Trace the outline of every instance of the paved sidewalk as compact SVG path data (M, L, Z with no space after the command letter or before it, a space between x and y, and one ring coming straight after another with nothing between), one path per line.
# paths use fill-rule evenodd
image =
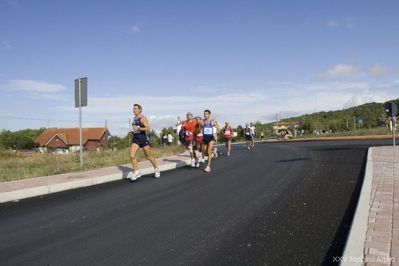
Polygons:
M360 198L345 251L341 261L341 265L399 265L399 147L374 147L369 149L369 154L365 176Z
M0 182L0 203L12 201L48 194L54 193L66 190L85 187L122 179L126 177L131 168L130 164L123 165L79 172L70 173L20 180L5 182ZM189 154L186 152L182 154L156 159L161 172L164 171L169 170L188 165L191 161ZM148 160L139 163L140 172L144 175L146 175L154 173L154 169Z

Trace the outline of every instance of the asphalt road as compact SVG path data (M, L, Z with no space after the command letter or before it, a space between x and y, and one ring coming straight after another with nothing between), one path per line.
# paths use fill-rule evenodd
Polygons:
M48 196L0 205L0 265L216 265L308 265L333 264L333 258L342 254L363 180L367 148L371 145L390 144L384 141L318 142L257 144L253 150L248 151L242 146L235 146L231 157L221 156L214 161L212 172L208 173L187 167L162 173L161 179L157 180L151 177L144 177L134 183L119 181L88 188L64 192Z

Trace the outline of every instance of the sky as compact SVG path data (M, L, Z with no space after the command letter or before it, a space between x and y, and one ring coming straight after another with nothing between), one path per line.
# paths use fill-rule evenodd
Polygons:
M234 126L257 121L264 123L283 118L321 111L339 110L369 102L382 102L399 98L399 1L354 0L254 1L250 0L198 1L78 0L0 0L0 129L15 131L28 128L53 127L79 127L79 112L74 103L74 79L88 77L88 106L82 108L83 127L101 127L107 125L112 135L124 136L128 130L134 102L141 104L152 128L157 131L175 125L178 117L184 118L187 112L193 112L195 116L202 116L205 109L211 109L213 118L222 124L227 120Z

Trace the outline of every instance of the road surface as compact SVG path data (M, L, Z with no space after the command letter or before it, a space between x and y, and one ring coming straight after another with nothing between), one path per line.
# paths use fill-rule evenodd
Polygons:
M257 144L253 150L247 150L241 145L233 146L232 157L222 156L213 161L212 173L208 173L188 167L162 173L161 179L157 180L149 176L143 177L135 182L119 181L88 188L64 192L48 196L0 205L0 265L202 265L206 264L231 265L332 264L335 256L341 256L350 227L363 179L367 148L371 145L389 144L389 141L327 141L325 142L269 143Z

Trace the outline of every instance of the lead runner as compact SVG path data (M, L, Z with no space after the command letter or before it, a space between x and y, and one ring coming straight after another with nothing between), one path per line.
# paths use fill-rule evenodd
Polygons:
M155 174L155 178L160 178L160 171L158 167L155 159L152 153L151 147L149 145L149 141L146 133L150 131L150 127L147 118L142 114L142 107L138 104L134 104L133 111L135 116L132 125L132 131L128 133L132 134L132 142L130 150L130 160L134 171L128 173L127 177L133 181L142 176L138 168L137 159L136 161L136 156L138 149L142 148L147 158L151 163L153 165Z
M208 160L206 168L203 170L206 172L211 172L211 165L213 146L215 141L214 134L219 132L220 130L217 122L210 117L212 111L208 110L204 110L204 120L202 120L202 125L203 131L202 129L203 137L203 142L205 150L208 156ZM214 132L214 126L216 131L217 132Z

